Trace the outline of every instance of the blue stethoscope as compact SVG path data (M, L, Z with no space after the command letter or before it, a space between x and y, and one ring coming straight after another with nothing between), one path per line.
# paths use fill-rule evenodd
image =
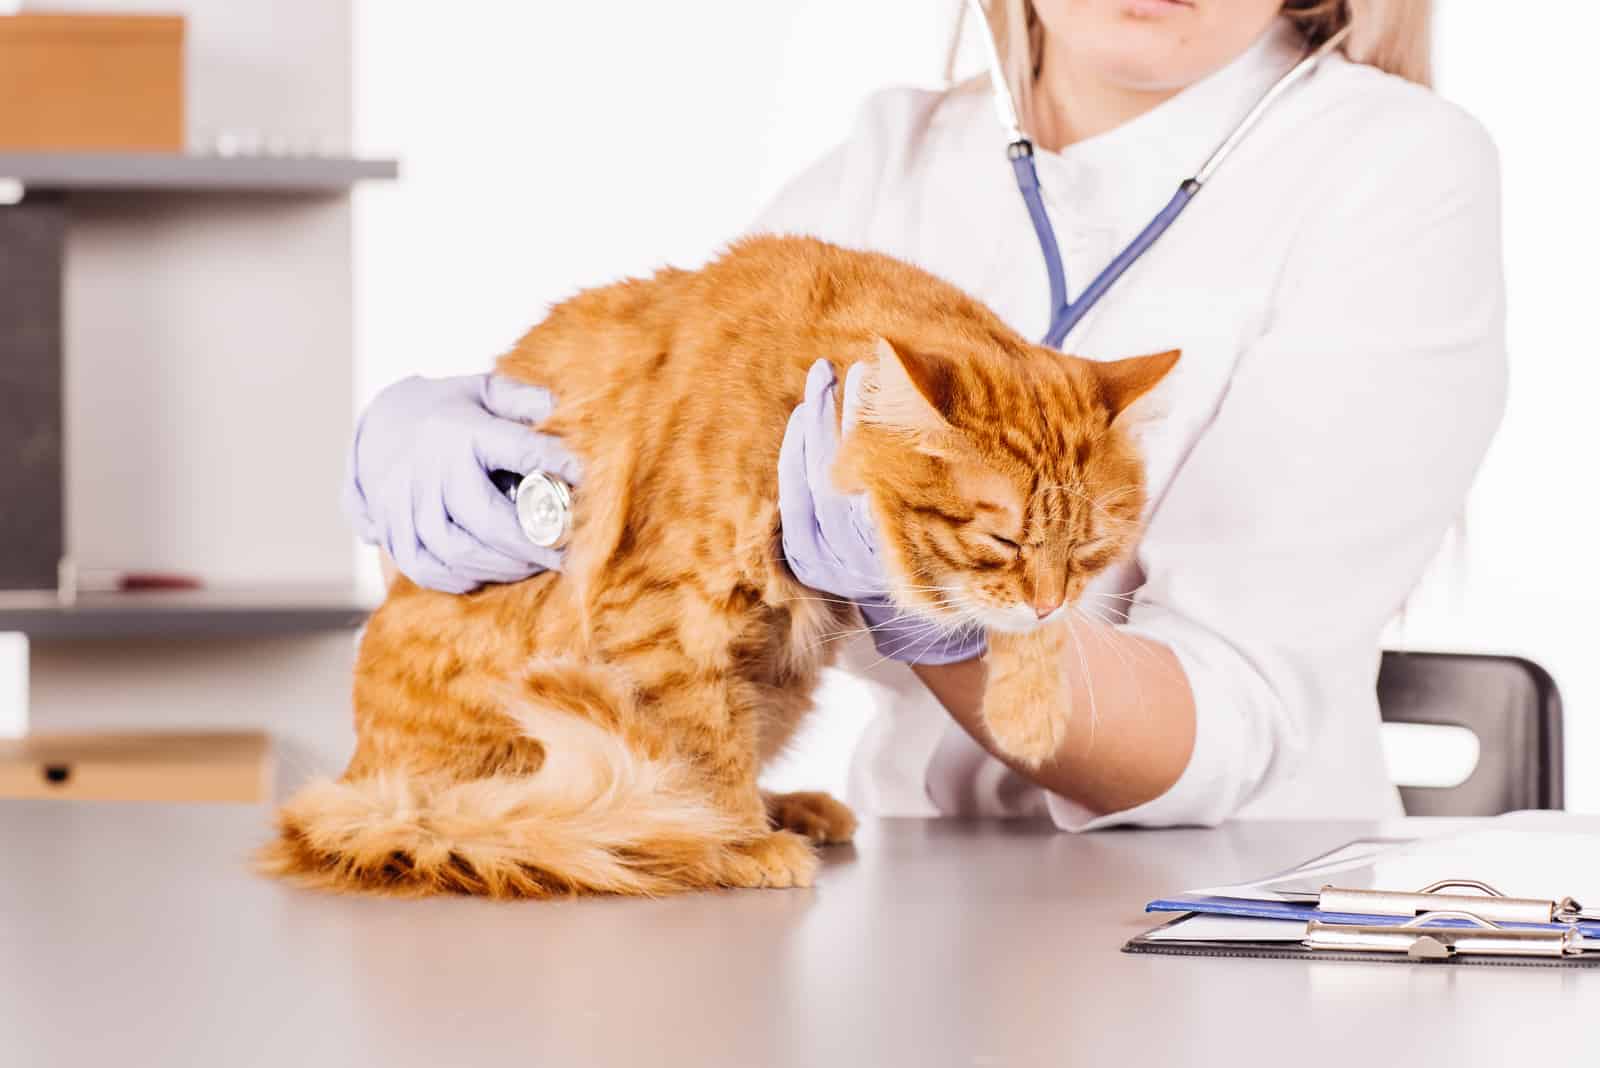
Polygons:
M1058 349L1076 324L1089 312L1119 278L1162 236L1225 160L1281 95L1312 71L1322 59L1341 44L1350 31L1347 25L1305 56L1273 84L1238 123L1193 176L1183 180L1175 194L1127 246L1093 280L1074 301L1068 299L1065 274L1057 240L1042 199L1031 140L1022 131L1015 104L1004 76L998 51L980 0L967 0L983 31L999 119L1011 137L1006 152L1039 242L1048 275L1051 316L1043 344Z
M1051 308L1050 325L1042 343L1058 349L1075 325L1088 313L1118 279L1158 240L1276 99L1305 76L1348 35L1348 26L1341 30L1304 57L1269 88L1192 177L1185 179L1167 204L1073 302L1069 300L1059 247L1041 196L1032 142L1022 131L1016 108L1002 71L998 51L980 0L967 0L983 29L997 108L1003 127L1012 135L1006 151L1039 242L1048 274ZM567 543L572 531L572 491L562 479L538 470L525 475L506 471L493 471L490 479L514 502L522 530L533 544L556 549Z

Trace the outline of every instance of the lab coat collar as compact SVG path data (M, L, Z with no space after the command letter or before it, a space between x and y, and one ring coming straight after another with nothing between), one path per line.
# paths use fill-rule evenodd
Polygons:
M1278 18L1246 52L1225 66L1139 117L1109 131L1066 147L1061 152L1036 151L1036 161L1045 184L1065 183L1068 196L1082 208L1093 204L1107 209L1130 199L1143 205L1150 190L1166 190L1167 196L1184 177L1191 176L1251 107L1305 52L1304 38L1288 19ZM1100 175L1116 175L1116 182L1094 181Z

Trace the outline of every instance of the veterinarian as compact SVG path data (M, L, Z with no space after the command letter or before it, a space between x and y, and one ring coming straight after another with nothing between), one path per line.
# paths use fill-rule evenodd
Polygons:
M986 675L983 638L875 632L846 653L843 668L863 678L876 709L851 768L851 801L875 815L1049 814L1061 828L1216 823L1231 817L1385 818L1402 812L1381 755L1375 686L1380 636L1455 519L1503 409L1506 372L1497 159L1481 126L1430 91L1427 0L994 0L985 10L1022 130L1033 143L1042 203L1058 237L1068 291L1083 288L1131 243L1270 86L1310 50L1348 25L1342 47L1278 99L1177 222L1067 335L1063 349L1105 359L1183 348L1179 367L1157 391L1141 439L1151 491L1147 525L1135 556L1099 579L1071 617L1076 642L1059 667L1075 711L1057 758L1028 774L990 755L978 714ZM802 233L898 256L961 285L1028 337L1045 337L1053 307L1035 228L1018 190L990 83L981 79L941 92L893 89L869 99L848 139L782 191L752 229ZM549 411L550 394L486 376L399 382L372 401L354 440L347 499L359 531L417 583L459 593L559 566L560 555L531 547L487 470L548 471L581 488L581 471L555 440L525 430ZM805 477L804 453L836 447L827 375L818 375L790 424L779 474L787 553L797 575L825 592L858 594L863 576L883 575L875 548L837 518L849 502Z

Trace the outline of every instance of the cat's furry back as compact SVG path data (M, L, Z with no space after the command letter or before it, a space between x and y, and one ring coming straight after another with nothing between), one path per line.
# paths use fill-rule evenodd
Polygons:
M775 475L784 428L815 359L830 359L842 378L851 363L873 360L873 410L847 443L841 476L871 495L900 597L915 602L935 555L972 582L973 605L1039 596L1050 579L1071 595L1066 540L1085 534L1069 498L1038 489L1070 480L1126 488L1115 501L1120 551L1142 503L1137 459L1114 426L1115 415L1171 365L1119 377L1032 347L958 290L896 260L796 238L747 239L702 271L671 271L582 293L558 306L499 363L500 373L555 387L556 412L546 425L585 463L567 571L454 597L398 580L367 627L353 686L358 748L342 779L308 786L280 810L278 837L262 857L266 870L321 887L403 893L458 891L508 897L577 892L658 893L709 886L779 886L809 883L817 860L810 843L848 838L855 823L845 807L822 794L763 797L756 775L800 723L836 635L858 624L853 609L799 586L781 559ZM986 523L980 506L1007 509L1018 558L1002 563L970 527Z

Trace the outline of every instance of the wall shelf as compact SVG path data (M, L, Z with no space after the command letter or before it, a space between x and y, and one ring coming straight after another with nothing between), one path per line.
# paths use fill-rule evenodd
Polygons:
M398 179L402 167L393 158L364 158L352 147L351 0L184 0L172 5L188 19L183 61L184 139L147 151L0 149L0 564L0 629L32 640L0 642L0 721L13 730L221 729L269 731L297 772L341 767L349 751L349 677L353 635L374 606L356 583L356 558L333 496L355 406L351 192L365 183ZM206 590L88 594L65 607L53 592L67 556L92 580L114 571L180 571L217 578ZM141 7L123 0L71 0L50 8ZM11 698L15 666L26 691L19 708Z
M40 640L172 638L250 638L351 630L361 625L374 607L347 589L256 588L83 594L71 605L62 605L53 592L0 592L0 632L20 632Z
M358 181L395 179L399 174L396 160L323 157L197 155L158 153L0 152L0 179L17 179L27 188L42 191L151 191L307 194L343 192Z

